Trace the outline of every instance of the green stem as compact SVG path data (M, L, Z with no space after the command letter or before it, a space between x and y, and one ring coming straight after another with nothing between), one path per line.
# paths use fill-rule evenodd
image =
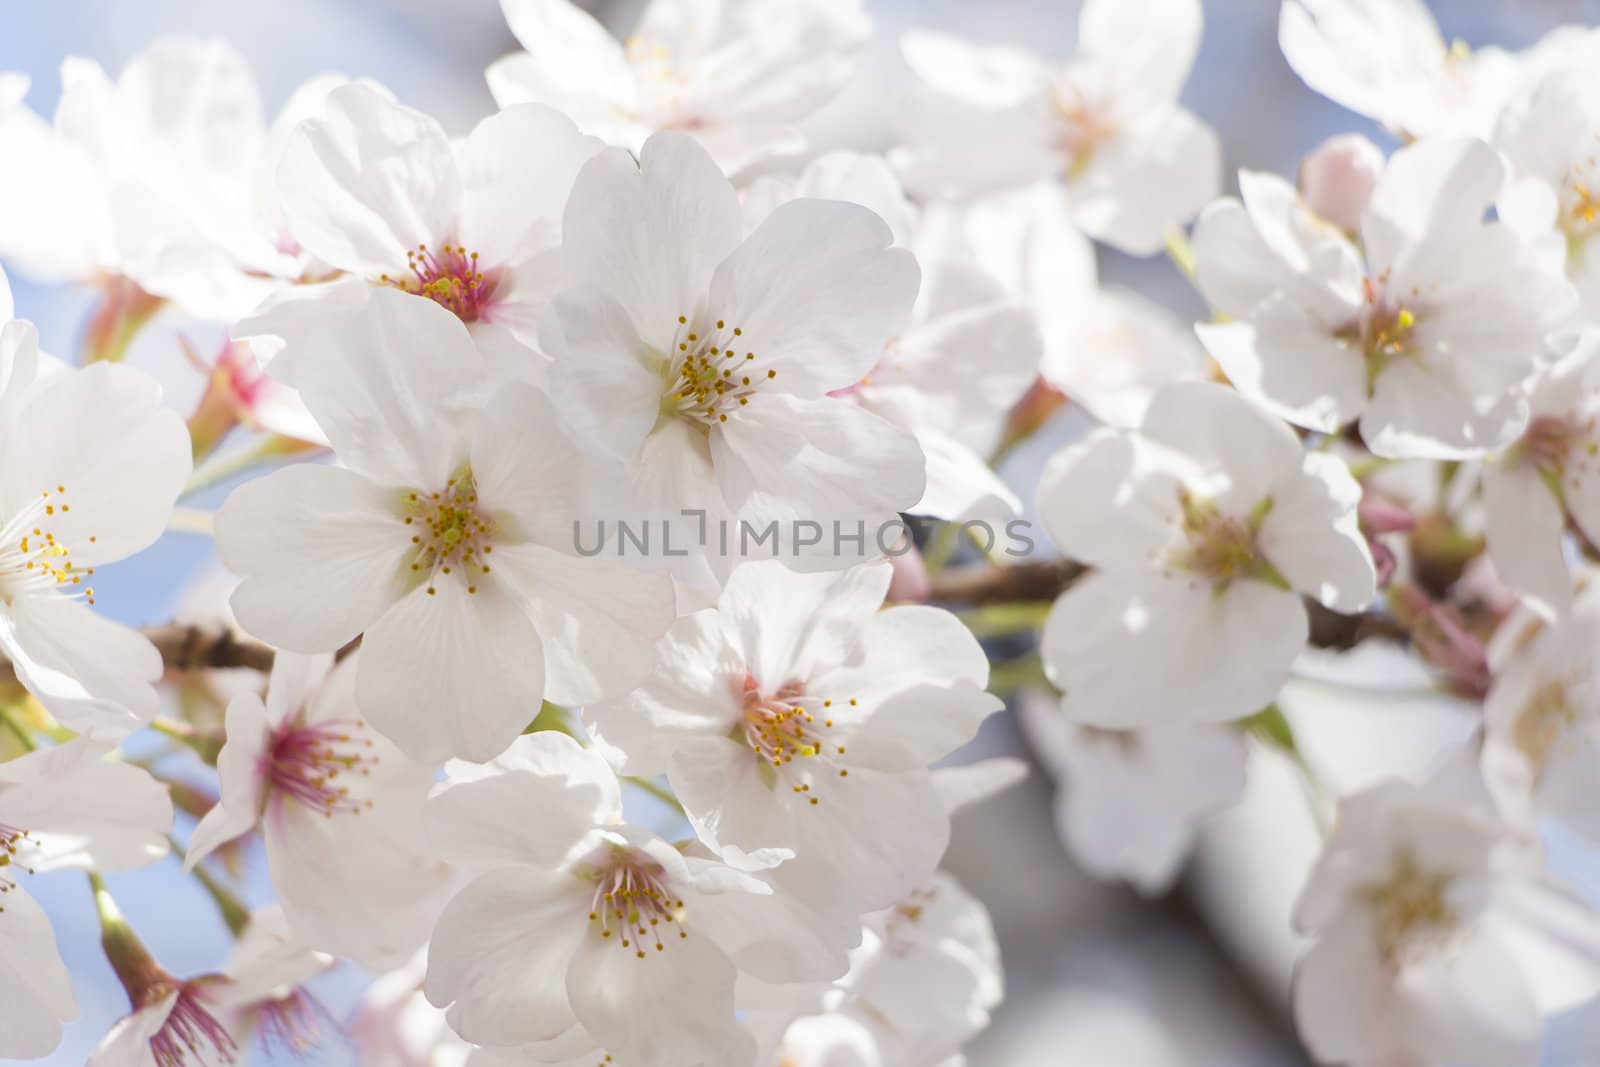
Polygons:
M26 751L36 751L38 745L31 732L16 720L11 709L0 707L0 722L16 739Z
M686 810L681 803L671 791L646 778L631 776L621 776L622 781L649 794L673 810L681 816L687 816Z
M251 920L250 910L236 895L224 886L201 863L196 863L190 871L206 890L235 939L242 937ZM169 836L170 847L181 862L185 860L185 851L176 839Z
M1184 233L1180 230L1175 230L1166 237L1165 249L1169 258L1191 284L1197 284L1195 258L1192 246Z

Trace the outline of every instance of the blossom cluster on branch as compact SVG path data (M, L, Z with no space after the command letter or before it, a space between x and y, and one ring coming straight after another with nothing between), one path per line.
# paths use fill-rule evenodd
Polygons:
M883 155L833 150L809 120L853 78L873 28L863 0L651 1L624 41L567 0L501 0L520 50L486 72L498 109L460 137L374 81L324 74L267 118L251 71L225 41L161 37L113 77L89 59L67 59L53 122L29 109L22 77L0 74L0 259L24 277L95 289L78 359L47 356L0 275L0 1058L49 1055L79 1007L31 880L68 867L87 872L103 951L130 1004L89 1060L96 1067L241 1064L257 1044L314 1056L337 1041L383 1067L615 1064L624 1067L956 1064L1003 995L999 952L986 908L941 868L954 812L1017 781L1019 761L949 762L1009 700L1057 788L1059 835L1086 871L1154 895L1173 884L1200 823L1237 800L1258 760L1284 760L1300 775L1325 840L1293 915L1306 946L1292 994L1298 1032L1317 1061L1369 1067L1533 1067L1547 1019L1600 998L1600 913L1547 862L1546 830L1600 844L1600 587L1600 31L1568 26L1521 53L1446 44L1422 0L1283 0L1281 50L1307 86L1388 128L1401 147L1339 135L1307 156L1294 179L1245 169L1227 198L1218 135L1179 101L1202 39L1200 0L1087 0L1066 60L919 29L899 42L916 84ZM1333 796L1276 701L1296 671L1379 640L1475 717L1473 738L1425 775ZM213 972L174 975L140 937L103 877L174 856L209 894L236 947ZM212 535L221 568L172 623L138 632L95 610L94 569L143 551L168 530ZM1212 310L1199 324L1097 280L1094 243L1140 257L1167 252ZM212 354L182 342L197 381L164 381L134 365L155 319L220 333ZM1007 460L1069 404L1092 422L1019 497ZM336 1021L316 998L320 977L343 965L377 976L355 1017ZM275 902L250 910L236 882L263 855Z

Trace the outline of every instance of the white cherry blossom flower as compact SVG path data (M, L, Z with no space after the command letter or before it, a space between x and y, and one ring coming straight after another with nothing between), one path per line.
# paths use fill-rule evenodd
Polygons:
M1600 91L1592 81L1593 60L1588 65L1559 69L1515 96L1501 114L1493 140L1515 168L1513 178L1496 204L1499 217L1543 252L1558 272L1565 272L1579 291L1586 320L1600 323L1600 228Z
M355 700L365 720L413 759L432 762L454 755L483 760L501 752L536 715L542 698L575 705L627 690L649 666L651 645L674 617L670 583L632 572L617 561L575 556L569 515L579 458L543 395L524 383L509 384L482 407L478 399L487 373L463 323L434 302L379 289L362 316L336 317L317 341L338 358L292 360L293 382L346 467L296 465L250 482L234 492L216 518L220 558L243 578L230 603L243 628L293 652L329 652L364 633Z
M314 112L336 79L325 75L302 85L269 128L264 117L254 76L239 52L221 40L168 35L132 57L115 82L92 60L70 57L62 67L62 93L52 125L22 106L0 110L0 141L11 155L30 158L30 166L8 168L0 178L0 252L24 273L42 280L92 282L111 275L132 278L149 294L176 301L186 312L202 318L232 320L308 269L308 260L280 229L273 200L266 195L283 137L294 123Z
M236 329L235 336L272 335L296 358L330 315L359 313L374 289L392 288L432 300L462 319L492 372L506 379L543 380L546 360L536 345L537 317L560 282L561 214L579 168L603 146L553 109L532 105L511 107L481 122L464 140L454 145L434 118L398 104L374 86L356 82L329 93L322 117L302 123L287 140L277 178L288 235L348 278L289 291Z
M1138 432L1103 429L1061 452L1048 464L1040 486L1039 507L1044 527L1064 554L1094 569L1057 599L1040 638L1046 673L1064 694L1063 709L1072 721L1118 730L1178 721L1222 721L1253 714L1274 698L1308 636L1304 594L1337 611L1359 611L1375 597L1375 568L1355 515L1361 489L1340 459L1323 453L1306 453L1290 429L1230 389L1210 383L1179 383L1157 393Z
M911 1067L958 1062L963 1046L988 1026L991 1011L1002 1001L1003 979L998 948L987 910L949 875L940 871L889 908L864 917L863 944L852 954L850 971L844 978L817 992L800 992L801 998L811 998L800 1017L786 1022L784 1013L753 1011L747 1014L764 1024L769 1014L783 1025L774 1062L806 1067ZM763 990L766 996L781 994L783 989Z
M445 1012L429 1003L422 991L427 956L424 949L404 966L379 977L366 991L345 1031L365 1067L462 1067L473 1054L473 1047L460 1039L448 1026Z
M1486 539L1497 573L1508 585L1524 595L1530 605L1548 617L1566 612L1572 601L1573 580L1564 551L1568 518L1590 544L1600 544L1600 332L1588 331L1572 351L1541 374L1531 393L1529 419L1518 440L1483 467L1483 495Z
M1205 360L1188 324L1137 291L1100 285L1093 247L1073 224L1068 206L1051 183L1039 183L1021 190L998 194L962 204L930 205L923 222L923 246L939 250L929 257L972 262L1000 283L1012 299L1034 310L1043 345L1039 372L1043 380L1106 424L1136 427L1153 393L1165 383L1199 377Z
M1506 99L1527 82L1581 54L1593 54L1594 39L1580 27L1561 27L1521 54L1497 47L1472 48L1462 41L1446 42L1425 0L1283 0L1278 42L1289 65L1311 89L1344 107L1377 121L1408 141L1430 137L1488 136Z
M1238 388L1296 424L1330 434L1357 418L1365 444L1378 455L1399 458L1459 458L1481 454L1506 443L1521 425L1521 388L1545 354L1547 337L1573 311L1576 297L1565 280L1539 269L1529 248L1504 224L1483 220L1504 184L1505 166L1497 152L1476 140L1438 140L1403 148L1392 157L1361 218L1361 246L1305 210L1291 185L1271 175L1241 172L1243 203L1228 198L1209 207L1196 227L1194 243L1198 285L1225 321L1197 326L1202 341Z
M780 205L802 197L847 201L868 207L891 225L896 244L916 252L924 280L909 318L896 330L877 363L858 383L833 392L916 436L927 464L924 498L909 511L952 521L1010 516L1020 510L1020 502L984 460L983 451L992 447L1001 421L1037 375L1042 349L1034 312L976 265L945 254L942 235L926 242L918 239L919 218L884 159L841 152L819 158L792 179L766 177L753 184L743 196L748 227L753 230Z
M1593 770L1600 746L1600 676L1595 651L1600 645L1600 603L1593 589L1579 598L1570 616L1540 629L1533 637L1517 640L1510 650L1493 649L1496 674L1484 704L1483 770L1486 782L1508 817L1523 825L1533 825L1541 815L1550 817L1589 839L1600 841L1600 816Z
M1552 935L1554 916L1568 913L1572 904L1544 880L1536 851L1501 824L1471 762L1452 758L1422 786L1389 780L1342 799L1330 837L1295 908L1295 926L1315 940L1297 968L1293 1007L1300 1034L1318 1061L1333 1064L1449 1064L1461 1067L1530 1067L1539 1061L1543 1011L1557 970L1542 975L1533 963L1559 960L1589 974L1580 984L1594 990L1593 961L1583 964ZM1595 920L1579 915L1593 945Z
M546 103L573 117L585 131L637 153L652 132L676 129L694 134L728 174L773 155L799 152L806 142L792 127L828 102L855 71L856 57L869 36L870 23L860 0L746 0L740 3L704 3L697 0L650 0L626 41L618 42L590 15L570 0L501 0L509 26L525 50L497 61L487 72L489 87L502 108L526 102Z
M1030 693L1021 703L1022 720L1040 758L1059 775L1054 812L1058 833L1073 859L1095 878L1126 881L1145 895L1158 895L1169 888L1180 872L1193 843L1196 827L1203 818L1236 802L1244 790L1247 748L1243 734L1237 728L1173 722L1142 730L1110 730L1073 723L1063 717L1055 703Z
M574 436L624 465L620 485L632 508L659 522L694 508L735 531L725 548L709 535L708 559L725 573L735 557L751 550L732 520L759 531L776 522L785 556L800 554L789 533L801 521L853 527L887 520L918 502L924 483L924 459L913 437L858 406L827 394L856 385L878 361L915 301L919 275L911 253L890 247L892 232L875 214L857 205L813 199L794 200L778 208L747 238L738 196L704 151L688 136L665 132L649 138L638 161L617 149L602 153L581 172L567 207L564 238L569 288L554 298L541 325L541 343L553 359L551 394Z
M49 917L24 888L31 877L55 870L93 867L110 872L148 865L166 854L173 810L166 788L141 769L103 758L113 746L97 741L80 739L0 763L0 992L0 1058L32 1059L46 1055L60 1043L63 1023L77 1019L78 1009L68 972L59 956Z
M179 417L161 406L161 389L149 375L129 367L102 364L71 370L40 354L33 324L15 320L0 325L0 651L13 664L18 680L68 728L128 731L155 716L158 702L153 683L162 675L161 657L145 637L90 610L94 567L130 556L158 539L191 469L189 438ZM9 292L0 276L0 305L10 306Z
M1090 236L1136 256L1152 254L1219 191L1221 153L1216 133L1177 102L1200 42L1202 17L1199 0L1149 0L1134 5L1117 0L1088 0L1081 10L1076 53L1061 66L1017 48L978 45L944 34L917 30L901 43L905 58L933 96L914 120L897 158L912 190L928 196L968 196L1054 177L1064 182L1073 220Z
M436 848L485 870L452 901L439 921L430 946L425 990L430 1002L445 1007L453 1030L478 1044L512 1048L563 1037L577 1024L620 1063L643 1067L742 1062L754 1055L753 1038L734 1021L734 981L740 968L777 982L825 979L844 970L843 956L819 950L810 917L781 898L754 871L756 856L738 868L674 846L647 831L623 822L619 784L604 759L561 734L546 731L523 736L488 767L453 764L425 815Z
M275 906L252 912L223 970L232 982L227 991L225 1015L231 1033L252 1037L263 1050L301 1055L334 1036L331 1015L307 988L307 983L337 965L334 956L310 948L292 930L282 909Z
M365 724L354 703L358 652L335 667L330 654L310 657L284 652L276 656L265 702L251 693L238 695L227 707L226 742L217 759L222 799L196 826L185 865L188 870L216 848L256 828L263 835L274 888L288 920L302 941L377 969L402 963L424 942L448 887L448 871L416 841L415 826L435 772L431 766L412 762Z
M588 709L604 738L626 751L629 773L665 772L696 831L715 848L791 848L797 855L771 874L777 886L848 922L865 910L886 907L929 876L945 850L950 824L927 767L967 741L1001 702L987 692L988 662L973 635L949 612L917 604L880 610L892 571L887 563L866 565L838 574L799 574L772 560L739 566L729 579L716 608L681 618L660 647L656 674L626 699Z

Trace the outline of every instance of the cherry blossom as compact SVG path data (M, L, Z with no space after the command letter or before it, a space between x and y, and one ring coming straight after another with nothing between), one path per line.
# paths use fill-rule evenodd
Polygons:
M1335 610L1358 611L1374 598L1375 568L1355 518L1360 489L1342 462L1329 454L1305 453L1289 428L1230 390L1210 383L1179 383L1157 393L1138 432L1102 429L1052 459L1041 481L1039 507L1044 526L1063 553L1095 569L1058 598L1040 637L1046 672L1065 695L1062 709L1075 722L1110 728L1139 728L1178 721L1221 721L1253 714L1274 698L1308 635L1304 594Z
M622 701L588 709L603 737L625 750L630 773L665 772L697 831L710 845L750 851L782 846L797 854L772 874L777 884L820 909L855 914L888 905L929 875L945 849L949 825L926 767L969 739L1001 702L986 693L987 662L972 635L947 611L913 604L879 611L892 568L878 563L837 574L798 574L774 560L743 564L730 578L716 607L679 620L661 648L661 665L643 687Z
M1436 140L1401 149L1390 161L1361 218L1361 246L1307 213L1289 183L1270 175L1242 172L1243 202L1226 199L1208 208L1195 229L1197 282L1223 321L1196 327L1203 342L1237 388L1298 425L1330 434L1357 418L1365 445L1380 456L1450 458L1478 455L1508 442L1521 424L1521 388L1546 354L1547 337L1574 310L1574 294L1565 280L1539 270L1531 251L1503 224L1482 219L1507 178L1503 160L1480 140Z
M276 338L296 360L330 316L358 311L375 289L394 289L434 301L464 322L492 372L506 379L542 380L546 361L536 345L537 317L561 280L558 251L561 213L577 172L602 147L559 112L538 105L514 106L484 120L456 146L432 117L398 104L377 87L356 82L329 94L323 116L300 124L287 139L276 181L290 239L349 278L286 292L236 329L236 336L259 334Z
M976 44L933 31L914 31L901 42L905 57L934 99L911 128L898 158L912 189L935 197L972 195L1052 177L1063 181L1074 221L1089 235L1135 255L1151 255L1220 190L1220 146L1214 132L1177 102L1200 42L1202 13L1198 0L1157 0L1133 5L1114 0L1089 0L1081 10L1076 53L1061 66L1020 49Z
M588 132L637 153L652 132L675 129L691 133L729 174L775 154L794 154L806 146L794 126L831 99L854 71L856 56L869 35L870 23L859 0L751 0L737 4L708 4L685 0L650 0L628 37L620 43L588 13L568 0L501 0L509 26L525 50L499 60L486 72L490 88L502 108L533 101L561 109Z
M127 732L155 716L158 700L152 685L161 675L161 657L143 636L92 611L94 567L128 557L158 539L191 469L189 442L181 419L161 405L161 389L149 375L129 367L100 364L71 370L40 354L34 325L17 319L0 324L0 650L11 662L19 680L67 727ZM0 276L0 311L10 306L9 290Z
M1300 1034L1321 1063L1447 1063L1473 1067L1537 1064L1542 1026L1539 972L1529 969L1540 942L1551 934L1528 920L1542 907L1560 907L1526 839L1507 832L1469 762L1449 760L1422 786L1390 780L1344 798L1323 853L1295 908L1295 926L1315 939L1295 974L1294 1008Z
M566 210L564 245L570 287L553 299L541 327L542 346L554 359L551 388L556 407L576 438L621 464L633 513L662 521L692 508L735 531L724 544L712 534L702 546L722 572L747 549L733 520L759 531L776 522L782 555L800 555L792 524L806 520L828 528L880 522L915 504L924 486L924 460L914 438L879 417L828 394L857 384L883 356L886 344L911 311L920 275L911 253L889 247L893 234L871 210L841 202L799 198L778 208L747 238L738 196L703 149L682 133L651 136L637 161L618 149L602 153L581 172ZM828 554L824 565L847 565L853 558Z
M927 240L918 239L919 220L887 163L879 157L834 153L816 160L791 181L767 176L752 184L743 197L748 226L753 230L780 205L801 197L847 201L867 206L892 226L897 244L915 251L924 281L908 320L896 330L877 364L858 382L831 394L851 401L916 436L926 462L926 488L912 512L951 520L1010 516L1021 509L1015 495L989 467L981 451L992 446L999 423L1035 378L1042 353L1034 312L975 263L946 248L938 230ZM988 353L982 361L970 358L976 347Z
M1508 637L1521 638L1511 650L1495 649L1496 676L1484 704L1483 768L1485 780L1501 807L1515 821L1531 826L1541 815L1553 818L1587 838L1600 840L1600 825L1593 800L1593 764L1600 739L1600 680L1596 676L1595 648L1600 636L1600 604L1593 589L1581 595L1570 616L1523 639L1514 616L1504 624Z
M1543 71L1594 47L1581 31L1561 28L1521 54L1497 47L1471 48L1463 41L1446 42L1424 0L1284 0L1278 40L1289 65L1311 89L1409 139L1468 135L1486 138L1508 96Z
M62 93L52 126L24 107L9 108L0 119L0 141L12 155L29 157L31 166L8 168L0 180L0 253L31 278L87 282L118 275L133 279L144 292L173 301L197 317L232 320L313 266L280 228L274 203L267 193L283 139L296 121L315 112L336 79L326 76L309 81L292 96L270 128L263 115L255 78L238 52L222 40L174 36L160 38L131 59L115 82L94 60L71 57L62 66Z
M733 986L740 967L772 981L824 979L844 969L844 957L817 951L810 921L755 875L757 856L738 867L677 848L646 830L622 822L620 788L606 761L562 734L542 732L524 736L488 766L454 765L426 813L435 846L485 870L447 906L431 941L425 989L430 1002L448 1007L451 1027L471 1042L510 1048L561 1037L577 1023L620 1062L645 1067L741 1059L753 1054L753 1040L734 1020Z
M1564 271L1578 288L1587 321L1600 321L1600 243L1593 239L1600 234L1600 126L1600 95L1586 74L1593 68L1590 64L1560 68L1513 98L1502 112L1494 133L1494 143L1504 152L1514 168L1513 178L1496 204L1499 217L1548 256L1556 271Z
M240 694L227 706L227 742L217 758L222 800L195 828L186 863L189 868L225 842L258 827L264 839L274 887L288 922L303 941L375 968L404 963L426 938L448 885L448 869L420 848L413 831L435 772L431 766L413 763L367 725L355 707L356 653L334 668L331 655L308 657L285 652L275 659L265 703L252 694Z
M221 558L243 579L230 603L244 628L294 652L330 652L364 634L354 698L364 719L414 760L435 761L453 755L486 760L504 749L537 714L542 697L576 704L625 690L649 667L649 647L672 619L672 596L666 580L639 576L617 561L575 555L571 523L558 513L570 501L579 463L546 398L524 383L509 384L482 406L483 361L461 321L432 301L382 289L373 293L364 315L335 318L317 340L338 358L292 360L293 382L346 467L296 465L247 483L233 493L216 519Z
M93 740L80 739L0 763L0 946L0 1057L28 1059L46 1055L61 1041L62 1024L78 1017L77 1001L47 914L25 889L33 877L60 870L96 866L103 870L126 870L150 864L166 854L173 809L165 788L143 770L105 758L114 746Z
M1193 842L1196 826L1204 817L1237 801L1245 785L1247 745L1237 728L1178 723L1140 730L1110 730L1068 722L1052 702L1032 694L1020 704L1024 722L1040 758L1060 775L1054 812L1059 835L1074 860L1094 877L1127 881L1147 896L1165 893L1179 874Z
M1502 579L1527 597L1529 603L1548 616L1564 612L1571 604L1572 584L1563 549L1568 516L1589 544L1600 543L1600 383L1600 335L1590 331L1570 353L1541 374L1530 395L1529 418L1521 436L1484 468L1483 494L1489 550Z
M1051 183L1038 184L964 203L931 205L923 221L924 244L949 261L971 261L1000 283L1011 299L1032 310L1039 326L1043 351L1038 369L1043 381L1107 424L1136 427L1154 391L1165 384L1201 376L1203 356L1188 324L1152 300L1131 289L1100 285L1092 246L1072 222L1069 209Z

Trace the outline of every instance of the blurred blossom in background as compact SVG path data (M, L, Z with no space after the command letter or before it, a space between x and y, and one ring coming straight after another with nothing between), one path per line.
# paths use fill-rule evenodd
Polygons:
M1287 989L1295 953L1288 914L1316 852L1316 837L1292 771L1278 757L1254 748L1245 799L1209 823L1186 873L1171 890L1151 896L1094 881L1073 867L1058 841L1052 808L1053 756L1036 753L1013 716L998 716L959 760L1015 752L1036 759L1036 773L1022 786L960 813L946 867L989 906L1006 962L1007 998L989 1030L967 1049L970 1063L1046 1067L1283 1067L1305 1063L1288 1022ZM517 48L495 0L231 0L68 0L38 5L13 0L0 8L0 68L31 76L30 106L49 115L59 91L58 63L67 55L90 57L114 73L155 35L170 32L222 36L241 51L255 70L270 115L305 78L325 70L374 79L460 135L495 108L481 74L490 61ZM1393 146L1380 128L1311 92L1289 69L1277 44L1278 3L1268 0L1206 0L1204 42L1182 102L1221 134L1226 193L1241 166L1292 176L1298 161L1332 132L1355 131ZM1475 720L1448 698L1427 693L1400 657L1377 648L1325 679L1298 678L1279 702L1325 782L1346 791L1393 773L1416 776L1446 744L1465 739ZM892 142L888 124L912 85L897 44L908 28L935 28L1064 56L1073 45L1078 5L1068 0L868 0L877 31L857 79L808 125L818 144L882 151ZM135 925L173 972L200 973L221 964L231 941L202 891L169 859L158 869L107 879ZM32 887L50 914L78 994L82 1016L46 1064L77 1065L127 1004L102 955L84 882L60 877ZM101 609L136 626L170 620L210 552L209 543L172 534L155 548L99 577ZM1589 0L1438 0L1433 6L1446 39L1522 48L1559 23L1600 21L1600 3ZM1102 281L1137 289L1189 321L1207 315L1201 299L1166 258L1136 259L1098 248ZM133 359L163 377L179 410L191 404L202 382L180 362L176 333L204 352L220 342L220 330L164 320L139 338ZM12 275L18 313L37 322L46 351L72 351L92 295L87 290L36 286ZM1088 425L1069 412L1008 459L1007 479L1028 501L1044 458ZM1583 1067L1599 1062L1581 1019L1553 1027L1547 1063ZM347 1018L368 979L346 968L320 981L319 993L333 1017ZM614 29L631 24L637 2L584 4ZM252 904L270 899L263 863L248 860ZM312 1055L317 1064L353 1062L336 1043ZM1600 884L1573 849L1567 870Z

